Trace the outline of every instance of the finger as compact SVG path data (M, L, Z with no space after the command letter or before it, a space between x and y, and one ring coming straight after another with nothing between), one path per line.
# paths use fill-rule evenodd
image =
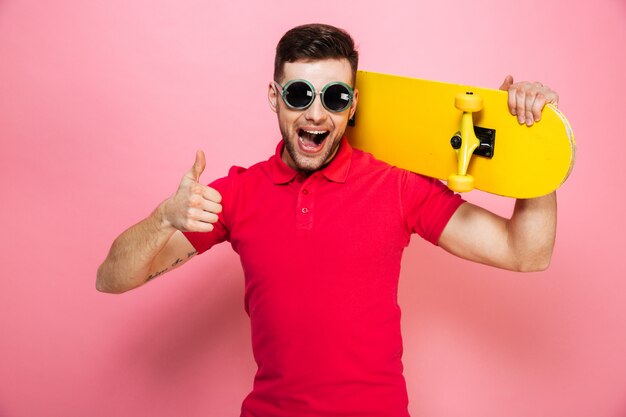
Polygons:
M202 189L202 196L207 200L209 200L216 203L221 203L222 197L220 193L215 189L207 186L203 186Z
M185 219L182 225L181 230L186 231L202 231L213 230L213 224L219 222L219 217L217 214L208 212L198 208L190 207L185 214ZM207 229L206 225L211 225L211 227Z
M206 159L203 151L199 149L196 154L195 162L189 172L185 175L197 182L199 182L200 177L206 166Z
M517 102L516 91L514 87L510 87L508 91L508 104L509 110L512 115L516 115L517 113Z
M512 114L517 114L518 122L522 125L525 121L526 112L525 103L526 94L524 89L519 85L515 90L515 101L516 111Z
M203 210L197 209L197 210L193 212L193 216L192 219L196 221L198 221L206 223L215 223L219 220L219 216L215 213Z
M206 200L202 200L202 203L197 207L199 208L206 212L217 214L221 213L223 208L221 204Z
M546 98L543 93L538 93L535 98L531 111L535 122L536 122L540 121L543 109L546 103Z
M546 103L549 103L555 105L553 106L558 106L559 97L557 93L554 91L550 89L547 90L549 91L545 93Z
M197 209L214 213L218 213L222 211L222 205L217 202L211 200L204 197L199 187L194 187L193 194L189 197L188 204L189 209Z
M204 152L202 150L198 150L196 153L196 159L195 161L192 169L194 174L194 178L198 183L200 178L200 177L206 166L206 160Z
M213 223L205 222L194 220L188 220L182 229L182 231L189 232L204 232L204 233L213 231L215 227Z
M513 83L513 76L509 75L507 75L504 80L502 84L499 88L499 89L504 91L508 91Z
M536 91L532 90L527 90L525 96L525 110L526 108L525 117L525 122L527 126L532 126L535 120L535 112L534 114L535 103L537 99L537 95Z

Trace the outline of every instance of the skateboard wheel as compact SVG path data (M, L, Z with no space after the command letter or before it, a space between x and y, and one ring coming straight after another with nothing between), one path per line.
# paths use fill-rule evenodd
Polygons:
M456 192L466 192L470 191L474 189L474 183L475 185L474 177L470 175L461 175L453 174L448 177L447 187Z
M483 105L483 100L481 96L476 94L470 93L460 93L455 96L455 107L459 110L465 112L477 112L481 110Z

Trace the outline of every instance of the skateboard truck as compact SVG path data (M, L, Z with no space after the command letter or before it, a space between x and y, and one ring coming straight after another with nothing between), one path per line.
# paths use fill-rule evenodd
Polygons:
M495 129L484 128L474 125L474 132L480 143L473 153L475 155L491 159L494 155L495 143L495 136L496 132ZM451 145L455 150L460 148L462 143L461 133L457 131L451 140Z
M457 174L451 174L448 178L447 186L455 192L464 192L471 191L474 187L475 182L473 176L467 173L468 166L473 153L482 145L474 130L473 119L473 113L482 110L483 100L479 95L475 95L471 92L456 94L455 101L455 107L463 112L461 120L460 129L451 139L451 144L457 154L458 165L457 170ZM482 144L483 152L487 157L493 157L493 139L490 144L486 141Z

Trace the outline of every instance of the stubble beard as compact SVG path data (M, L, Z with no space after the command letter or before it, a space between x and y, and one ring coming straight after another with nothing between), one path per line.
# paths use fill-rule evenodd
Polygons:
M310 158L303 156L298 152L297 143L290 141L288 134L281 129L282 138L286 149L291 159L294 163L298 171L308 175L323 168L328 165L335 156L338 149L341 143L341 139L343 136L343 132L332 140L336 141L320 155L314 158ZM296 133L296 141L299 140ZM330 141L330 138L325 139Z

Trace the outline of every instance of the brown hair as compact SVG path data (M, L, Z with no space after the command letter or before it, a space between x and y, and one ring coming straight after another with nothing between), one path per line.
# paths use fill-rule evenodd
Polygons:
M358 63L358 52L355 48L353 39L345 30L325 24L308 24L295 27L284 34L277 45L276 50L274 72L274 80L279 81L283 75L284 63L289 62L330 59L339 59L344 58L349 61L352 71L352 79L355 79Z

